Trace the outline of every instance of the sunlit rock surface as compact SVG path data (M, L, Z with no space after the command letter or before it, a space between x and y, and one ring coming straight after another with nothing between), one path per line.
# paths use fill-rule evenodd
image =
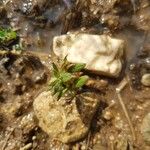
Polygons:
M141 127L141 132L146 143L147 142L149 145L150 143L150 113L149 113L144 117Z
M150 86L150 73L146 73L148 74L144 74L142 77L141 82L144 86Z
M34 107L35 114L37 117L39 121L39 125L51 138L56 139L64 143L74 142L82 138L88 133L93 116L99 103L98 98L95 94L90 92L89 94L84 93L77 98L72 99L71 103L67 103L62 97L59 101L53 99L51 92L43 92L36 98L33 105Z
M124 48L124 42L123 40L115 39L105 35L101 35L81 34L67 34L69 35L64 35L55 37L53 41L53 50L55 54L61 58L64 58L67 54L67 58L69 62L74 63L85 63L86 65L86 69L87 69L99 74L114 77L120 76L119 75L122 69L122 65L123 59L122 59Z

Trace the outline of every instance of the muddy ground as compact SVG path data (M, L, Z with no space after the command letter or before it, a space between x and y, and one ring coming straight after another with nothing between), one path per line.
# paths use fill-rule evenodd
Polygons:
M18 150L27 146L27 149L38 150L68 150L70 149L77 150L150 150L150 145L144 139L141 133L141 126L144 116L150 112L150 88L141 84L141 78L146 73L150 73L150 4L149 0L88 0L36 0L27 0L23 1L17 0L2 0L0 3L0 25L6 27L10 26L16 30L24 48L22 54L13 54L8 52L0 54L0 144L1 150ZM91 88L96 88L99 95L100 105L91 124L91 128L87 136L80 141L66 145L54 140L41 130L39 126L33 110L32 103L36 96L47 88L47 84L51 76L50 72L53 55L52 52L52 40L54 36L64 34L74 31L96 34L105 34L125 40L126 44L125 62L123 70L119 78L113 79L102 76L97 76L89 73L91 80L96 80L98 85L91 85ZM129 115L130 121L128 119L122 108L116 89L123 82L126 77L127 83L125 87L121 92L121 96Z

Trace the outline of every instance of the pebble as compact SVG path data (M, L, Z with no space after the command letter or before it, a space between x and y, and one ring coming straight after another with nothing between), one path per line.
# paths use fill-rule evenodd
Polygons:
M32 139L33 141L36 140L36 136L33 136Z
M32 143L29 143L24 146L25 147L20 148L20 150L28 150L32 147Z
M86 150L86 146L84 145L82 145L81 148L81 150Z
M104 110L103 117L107 120L111 120L113 117L113 115L111 111L110 110L106 110L105 112Z
M144 86L150 86L150 73L146 73L148 74L144 74L142 77L141 82Z
M110 141L114 141L115 139L116 138L112 135L109 136Z

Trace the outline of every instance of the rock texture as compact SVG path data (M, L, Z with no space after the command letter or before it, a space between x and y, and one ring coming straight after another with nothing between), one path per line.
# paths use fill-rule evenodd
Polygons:
M69 103L66 102L65 99L61 99L58 101L53 99L51 92L43 92L35 99L34 104L33 103L35 113L39 121L39 126L47 133L53 138L58 140L64 143L67 143L76 141L84 137L88 132L91 122L92 119L98 105L98 100L97 96L93 93L86 93L82 94L76 98L75 98ZM96 98L90 98L89 95L92 95Z
M141 130L141 131L143 135L144 140L149 144L150 144L150 113L148 113L144 118L142 123Z
M150 73L146 73L148 74L144 74L142 77L141 82L144 86L150 86Z
M61 58L64 58L67 54L68 56L67 58L69 62L74 63L85 63L86 65L86 69L90 70L96 73L113 77L117 77L120 73L122 68L122 59L124 47L124 41L116 39L114 39L106 35L96 35L73 33L75 34L64 35L55 37L53 41L53 50L55 54Z

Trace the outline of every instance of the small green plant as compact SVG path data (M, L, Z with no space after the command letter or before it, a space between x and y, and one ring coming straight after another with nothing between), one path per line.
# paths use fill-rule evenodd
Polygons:
M58 100L63 96L66 94L69 94L69 96L74 97L81 88L85 85L88 80L88 76L84 75L81 75L81 70L85 68L85 64L70 64L67 60L67 56L66 56L63 61L59 66L54 63L52 64L53 66L53 76L51 80L49 85L49 89L51 90L53 95L57 95L56 96Z
M17 36L17 33L11 29L9 28L1 28L0 26L0 48L5 49L3 50L7 50L9 49L14 52L17 53L21 53L23 49L22 43L20 41Z
M11 29L10 28L6 29L8 28L0 28L0 44L3 45L7 46L15 40L17 39L17 33Z

